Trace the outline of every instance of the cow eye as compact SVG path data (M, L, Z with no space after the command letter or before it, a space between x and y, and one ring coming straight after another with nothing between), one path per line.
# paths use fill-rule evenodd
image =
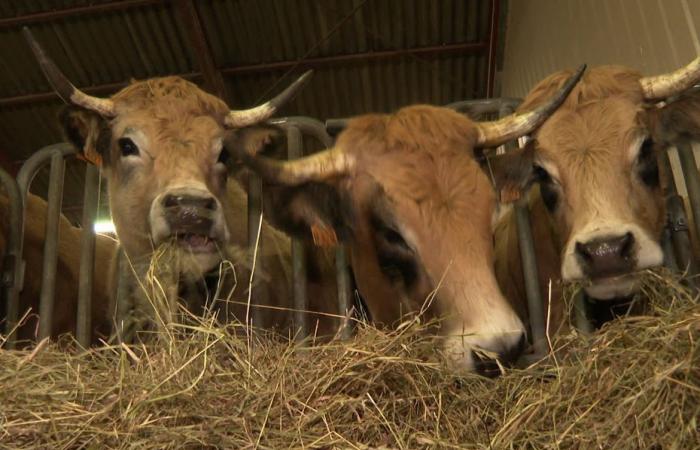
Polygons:
M118 140L118 143L122 156L127 157L125 156L137 155L139 154L139 150L136 144L129 138L122 138Z
M660 186L657 156L654 150L654 142L650 139L645 139L640 148L637 160L639 176L643 183L652 188Z
M222 147L220 151L218 156L217 163L220 163L226 165L230 159L230 154L226 147Z

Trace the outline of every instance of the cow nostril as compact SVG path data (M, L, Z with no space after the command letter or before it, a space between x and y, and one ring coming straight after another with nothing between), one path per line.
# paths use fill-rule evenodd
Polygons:
M510 346L498 353L497 359L492 358L479 351L472 350L472 356L474 363L475 371L481 375L488 377L495 377L501 375L501 367L510 367L517 360L524 350L526 346L526 338L524 333L522 333L515 345Z
M577 252L585 261L590 262L592 259L592 253L587 244L584 244L578 241L575 245L576 254Z
M633 234L631 232L627 232L621 239L620 251L620 255L624 258L629 258L632 254L635 241Z
M167 208L169 208L177 206L181 203L181 199L179 196L175 195L166 195L163 199L163 206Z
M203 206L205 209L212 210L216 210L216 203L215 199L210 197L203 202Z

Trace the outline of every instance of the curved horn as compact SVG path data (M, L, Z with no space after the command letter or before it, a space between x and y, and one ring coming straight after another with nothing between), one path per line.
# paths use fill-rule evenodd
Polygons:
M554 96L546 103L529 112L513 114L499 120L491 122L482 122L478 124L478 130L477 147L494 147L502 144L508 141L522 136L530 132L542 124L564 101L580 79L586 68L586 64L582 64L577 70L566 82Z
M268 119L282 106L293 98L296 94L308 81L314 71L310 70L303 74L280 94L271 100L259 106L250 109L237 111L234 110L229 113L225 120L225 125L229 128L240 128L258 123Z
M335 147L301 158L290 161L282 161L262 156L258 156L235 144L235 138L226 138L224 145L247 165L260 174L264 180L272 183L293 186L313 181L322 181L347 174L354 166L354 159L339 148Z
M700 56L687 65L670 73L648 77L644 77L639 80L645 99L650 100L658 100L667 98L680 93L690 88L700 80Z
M88 95L76 88L65 76L58 68L54 62L46 55L43 49L27 27L23 27L22 32L32 51L42 71L50 84L62 100L66 103L76 105L96 112L102 116L107 117L114 117L116 114L114 103L110 100Z

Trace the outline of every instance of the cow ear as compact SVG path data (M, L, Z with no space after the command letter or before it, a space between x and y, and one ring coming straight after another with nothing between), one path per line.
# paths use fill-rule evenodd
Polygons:
M74 106L68 106L61 110L59 114L60 123L62 124L63 132L67 140L80 150L79 157L95 165L100 166L104 163L108 163L109 157L110 130L106 120L94 112Z
M689 140L700 140L700 90L696 89L692 89L682 94L675 99L665 104L657 105L650 107L649 111L650 119L650 127L654 140L660 143L664 143L670 145Z
M344 199L343 190L334 184L311 182L296 186L289 186L277 184L263 184L263 210L265 219L275 227L297 238L312 240L319 246L331 246L348 239L351 234L350 202ZM228 146L243 146L247 153L281 160L286 159L287 151L286 133L278 127L266 124L235 130L231 138L226 140ZM232 158L228 164L229 172L241 185L246 191L249 187L248 178L251 171L240 161ZM239 153L230 147L229 152L234 155Z
M533 180L534 146L533 142L528 142L525 147L518 149L509 151L505 154L490 156L484 156L481 160L482 168L491 179L492 183L500 201L503 203L509 203L518 200L529 188Z

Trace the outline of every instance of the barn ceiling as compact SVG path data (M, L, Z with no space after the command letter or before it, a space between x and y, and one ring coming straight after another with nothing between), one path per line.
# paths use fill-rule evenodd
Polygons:
M26 24L75 85L94 95L110 95L130 80L166 75L181 75L223 98L234 108L246 108L272 96L307 68L316 69L311 83L279 115L303 115L323 119L367 112L387 112L404 105L420 102L442 104L457 100L487 97L493 90L498 48L499 20L505 13L500 1L496 0L93 0L28 0L0 2L0 165L12 171L37 149L62 140L55 116L61 104L42 75L19 31ZM81 209L84 163L71 160L67 167L63 211L76 223ZM46 176L41 173L32 190L42 195L46 192Z

